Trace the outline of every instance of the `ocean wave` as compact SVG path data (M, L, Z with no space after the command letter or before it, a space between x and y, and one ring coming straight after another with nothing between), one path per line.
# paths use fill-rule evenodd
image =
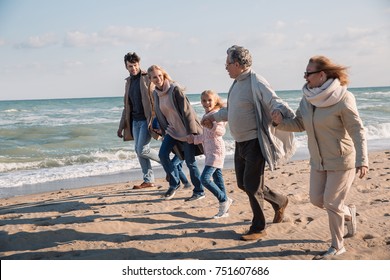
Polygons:
M389 96L390 96L390 91L378 91L374 92L366 92L362 93L363 96L367 96L370 99L377 98L381 99L386 97Z
M47 168L32 170L23 170L2 174L0 176L0 188L19 187L19 186L44 183L61 180L74 179L92 176L107 175L127 171L133 168L139 168L138 162L131 160L125 160L127 161L105 162L100 162L87 164Z
M8 158L0 157L0 172L4 173L24 170L28 170L47 169L61 167L81 165L86 165L94 163L103 163L105 162L110 163L130 161L134 161L137 162L137 158L136 154L132 151L124 150L112 151L114 152L106 151L96 151L86 154L72 155L60 157L51 157L36 159L32 161L31 158L14 158L11 163Z
M380 124L370 125L366 126L366 128L367 136L368 140L379 139L385 139L390 138L390 123L384 123Z

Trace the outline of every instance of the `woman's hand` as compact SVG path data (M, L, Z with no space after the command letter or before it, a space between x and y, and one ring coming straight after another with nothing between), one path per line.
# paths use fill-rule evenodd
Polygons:
M360 166L356 168L356 174L359 174L359 178L362 179L367 173L368 175L368 167L366 166Z
M162 136L162 130L160 129L153 128L153 131L159 135Z

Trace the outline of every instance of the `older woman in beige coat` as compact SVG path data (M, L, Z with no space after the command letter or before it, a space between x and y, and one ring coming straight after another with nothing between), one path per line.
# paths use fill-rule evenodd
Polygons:
M346 67L336 64L326 57L322 56L315 56L310 59L304 74L306 82L303 88L303 97L296 113L296 117L292 119L283 118L280 113L274 112L272 119L277 129L299 132L307 131L311 167L310 180L310 200L316 206L326 210L329 218L329 226L332 239L330 248L324 253L318 255L313 259L322 259L341 254L347 251L344 246L344 222L346 221L349 236L353 236L356 232L356 207L352 204L346 207L345 200L355 177L355 173L359 173L359 178L363 178L368 170L367 143L364 128L358 113L355 99L352 93L347 90L348 79Z

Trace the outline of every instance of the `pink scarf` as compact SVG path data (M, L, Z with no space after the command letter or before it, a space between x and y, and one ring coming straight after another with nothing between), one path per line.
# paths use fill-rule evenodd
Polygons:
M160 97L166 94L170 88L170 84L169 80L165 79L167 80L164 81L163 88L164 89L160 90L156 87L155 89L159 97L160 95Z

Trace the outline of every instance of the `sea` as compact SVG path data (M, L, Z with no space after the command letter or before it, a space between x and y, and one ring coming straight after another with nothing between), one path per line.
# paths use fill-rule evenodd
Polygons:
M134 152L133 142L124 142L116 134L123 107L123 97L61 99L0 101L0 198L37 193L113 183L125 182L137 180L142 181L142 176L136 154ZM359 112L365 126L368 140L369 151L380 150L390 150L390 87L349 88L349 90L355 95ZM302 96L301 90L287 90L275 92L296 111ZM296 133L298 149L293 159L308 159L306 133ZM231 168L234 143L228 128L225 138L227 153L225 166ZM186 94L200 118L204 112L200 102L200 93ZM153 161L156 177L165 177L161 166ZM151 143L152 148L158 150L161 142L153 139ZM227 99L227 93L220 93L223 99ZM204 158L199 157L200 167Z

